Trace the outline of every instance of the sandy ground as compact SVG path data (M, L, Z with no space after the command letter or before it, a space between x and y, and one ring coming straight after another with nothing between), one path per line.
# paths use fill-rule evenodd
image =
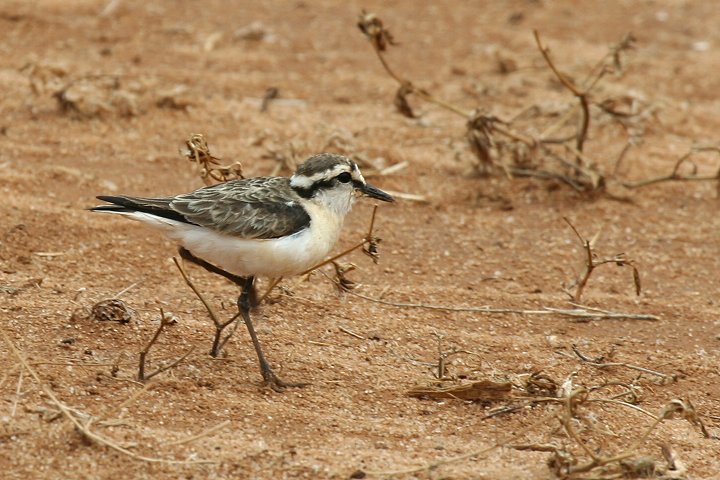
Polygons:
M715 145L720 124L720 13L712 2L547 2L543 1L433 2L184 2L9 0L0 3L0 109L0 321L5 340L0 345L0 467L4 478L357 478L419 467L414 478L553 478L550 452L513 449L520 444L553 445L581 463L590 459L577 440L602 459L628 450L672 399L690 400L712 438L705 438L698 425L678 417L661 422L631 457L652 457L659 472L668 468L660 447L668 445L687 470L678 478L718 478L720 470L718 379L720 258L718 200L715 182L671 182L588 197L554 181L473 176L473 159L464 140L463 119L413 98L420 119L402 118L391 104L397 85L385 72L355 24L362 8L380 14L400 44L387 55L396 69L448 101L507 119L532 106L538 107L537 132L574 102L545 65L531 34L536 27L564 72L579 78L629 30L638 38L622 77L607 76L597 96L628 95L650 112L635 128L642 142L627 153L618 175L634 180L667 174L692 145ZM176 251L169 240L130 221L88 213L96 194L170 195L202 186L196 170L177 152L190 133L204 133L216 157L241 162L246 176L268 175L281 165L272 155L295 150L301 158L327 148L388 166L407 161L407 168L371 180L384 189L426 196L427 203L405 200L379 207L375 233L382 238L379 265L357 252L343 260L358 265L349 277L360 285L354 292L392 302L519 309L570 308L564 290L583 268L583 248L563 217L589 238L600 232L596 245L600 257L623 252L637 263L644 288L636 297L630 268L603 266L592 275L582 300L589 307L660 317L659 321L612 319L578 322L559 314L490 314L389 306L339 292L318 272L306 280L290 279L254 314L267 355L282 377L312 385L279 393L263 388L248 335L240 328L218 360L208 355L213 329L205 311L169 261ZM513 395L522 395L532 373L593 390L570 420L576 439L561 428L562 403L411 398L407 389L434 381L440 336L443 351L464 351L450 357L447 376L513 382ZM626 132L596 111L585 151L609 172L627 141ZM177 317L150 353L150 369L196 348L180 364L143 385L136 381L138 353L158 326L160 307ZM190 267L195 283L223 315L232 315L237 288L222 279ZM96 303L129 289L119 297L136 312L129 323L101 321L84 313ZM373 202L361 200L349 216L337 252L361 239L367 227ZM571 346L589 356L661 372L664 377L621 366L599 369L578 359ZM58 411L58 401L77 422L125 452L83 436ZM700 175L713 175L719 159L708 153L695 157ZM277 87L280 96L261 114L259 101L268 87ZM629 400L620 384L633 386L639 409L607 400ZM41 386L20 363L11 342L42 381ZM505 405L522 406L510 412L487 416ZM513 63L509 73L500 71L499 58ZM65 91L65 110L54 93ZM430 471L420 467L448 460Z

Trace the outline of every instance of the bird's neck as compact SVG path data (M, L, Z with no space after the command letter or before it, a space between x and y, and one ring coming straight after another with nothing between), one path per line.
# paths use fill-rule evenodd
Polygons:
M327 211L342 221L347 214L351 209L355 199L355 196L346 192L327 190L316 192L316 194L308 201Z

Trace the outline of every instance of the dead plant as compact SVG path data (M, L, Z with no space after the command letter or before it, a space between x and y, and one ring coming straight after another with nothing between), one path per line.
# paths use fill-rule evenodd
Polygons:
M128 447L109 437L98 432L96 427L105 423L110 424L114 422L103 422L97 418L72 407L61 401L55 392L42 378L36 369L29 363L24 354L10 339L8 335L4 330L0 329L0 336L10 352L24 371L28 373L39 389L52 406L53 412L49 412L48 421L63 417L74 427L74 432L81 436L89 444L103 446L137 461L152 463L160 463L180 465L191 465L216 463L212 461L195 459L182 460L144 455L132 450L136 447ZM133 401L131 396L128 402Z
M582 453L577 453L566 447L556 449L547 464L560 479L583 478L589 471L601 478L617 478L621 476L648 476L660 470L654 458L641 455L638 451L658 425L664 421L681 417L700 429L706 439L709 435L702 421L689 400L673 399L666 404L654 420L632 444L623 447L616 453L600 453L601 449L591 446L590 443L576 427L578 420L582 418L581 407L587 408L591 399L589 392L585 387L573 387L565 397L563 409L556 417L568 438ZM590 422L584 422L585 426L593 424ZM591 426L585 429L592 430Z
M480 109L470 111L447 102L399 74L390 65L385 54L390 47L397 45L392 34L376 14L363 11L359 16L358 27L367 38L385 71L399 86L393 101L399 113L409 118L418 117L408 99L413 96L444 109L465 119L465 136L475 160L474 167L479 174L502 174L510 178L529 177L561 182L584 194L605 192L609 182L628 188L636 188L668 181L717 181L720 189L720 168L716 175L679 174L679 166L689 162L689 158L696 150L680 159L671 174L633 182L617 177L617 167L610 173L603 171L600 164L586 152L594 111L599 115L606 115L619 124L629 133L630 138L617 159L617 164L625 157L630 147L637 142L637 133L631 133L633 121L647 116L630 94L597 98L596 90L602 79L611 73L620 76L624 70L623 55L635 47L636 39L631 33L624 35L588 72L582 81L576 81L559 69L548 48L542 41L538 31L533 32L536 45L548 68L559 82L575 99L575 103L564 107L559 119L548 126L531 124L524 128L518 124L526 111L537 110L542 117L539 107L526 107L509 122ZM566 126L572 119L578 119L572 133L566 133ZM703 150L718 150L715 146Z
M655 475L666 480L679 478L687 470L666 440L659 443L663 461L648 454L648 440L660 423L674 419L682 419L699 429L704 438L711 438L702 418L689 399L673 399L667 402L657 415L639 406L637 386L620 380L606 380L598 385L583 385L576 382L577 371L561 382L546 374L535 372L525 382L523 387L514 388L510 382L503 384L489 381L463 382L452 385L433 384L415 387L408 391L408 395L421 398L449 398L501 402L501 406L491 409L481 420L515 412L531 406L546 406L547 412L521 431L505 432L494 444L412 468L367 472L373 475L403 475L435 470L443 466L473 458L477 459L492 450L500 448L549 453L547 465L557 477L563 479L590 479L635 478ZM629 409L651 419L650 423L633 436L630 442L622 440L628 436L618 435L613 424L604 422L602 414L609 407ZM528 433L532 433L533 441L524 443L521 439Z
M154 346L164 329L173 324L178 320L171 314L166 314L161 307L160 312L160 323L152 338L141 351L139 355L138 376L138 380L143 382L163 372L171 369L178 365L194 351L194 346L189 349L184 355L166 365L160 366L155 370L146 374L146 360L151 348Z
M242 166L240 162L235 162L228 165L222 165L221 160L211 154L206 140L203 134L191 134L189 138L185 141L188 150L183 153L189 160L197 165L198 171L201 178L206 185L211 185L215 182L225 182L235 179L243 179Z
M573 231L581 242L584 250L584 266L582 272L568 289L564 290L574 302L580 302L583 293L589 279L596 268L602 265L609 264L613 264L619 267L628 267L632 268L634 286L636 295L640 295L641 291L641 283L639 271L635 264L634 260L627 258L624 253L620 253L611 257L599 258L594 250L594 246L600 234L600 230L592 239L588 240L582 236L568 218L563 218ZM569 291L573 288L575 289L574 294Z

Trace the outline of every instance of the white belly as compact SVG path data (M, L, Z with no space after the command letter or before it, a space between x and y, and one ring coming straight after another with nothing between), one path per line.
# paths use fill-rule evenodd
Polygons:
M296 275L320 263L329 253L338 239L343 221L341 217L323 212L311 212L311 226L291 236L274 239L244 239L220 233L194 225L158 217L140 212L126 213L127 216L160 229L196 256L230 273L240 276L253 276L276 277Z
M241 276L258 276L275 277L296 275L321 262L331 250L337 238L330 238L320 235L309 228L291 236L277 239L255 240L247 240L207 231L201 231L196 227L178 229L169 234L196 256L205 260L231 273Z

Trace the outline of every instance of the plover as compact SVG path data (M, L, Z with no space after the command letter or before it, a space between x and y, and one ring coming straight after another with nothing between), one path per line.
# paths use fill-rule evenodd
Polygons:
M274 373L264 356L250 317L250 293L256 276L275 278L296 275L320 263L330 251L338 239L345 216L351 209L356 191L378 200L393 202L392 196L366 182L356 163L341 155L324 153L309 157L291 177L262 177L229 181L172 197L146 198L123 196L97 196L110 204L93 207L93 211L124 215L161 230L179 244L179 252L183 258L232 281L241 287L237 305L254 345L264 382L276 390L299 385L283 382Z

